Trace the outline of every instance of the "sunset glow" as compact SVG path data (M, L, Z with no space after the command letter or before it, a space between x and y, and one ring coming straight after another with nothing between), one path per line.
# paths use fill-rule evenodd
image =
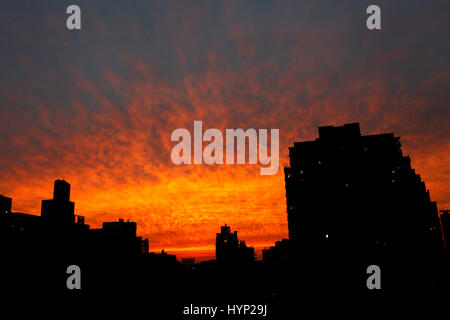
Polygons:
M316 139L318 126L360 122L363 135L390 132L401 137L403 151L412 158L412 165L421 176L439 209L450 208L450 142L448 85L450 81L449 48L444 29L449 28L445 12L421 10L420 14L442 15L426 25L409 26L404 23L417 18L418 10L405 11L393 4L385 3L385 12L402 12L402 18L389 21L382 33L370 34L355 25L356 19L344 19L364 9L341 6L340 20L336 21L332 12L314 4L294 5L283 2L256 11L248 2L204 3L199 8L187 3L183 10L163 1L130 5L114 1L108 14L92 3L82 31L76 35L67 33L48 11L61 9L30 6L30 13L15 7L0 13L3 24L1 34L6 44L0 52L2 72L0 76L0 194L13 198L12 211L40 214L41 200L52 198L53 180L63 178L71 184L71 200L75 202L75 214L84 216L91 227L100 227L102 222L123 219L138 222L138 235L149 238L150 251L167 251L181 257L214 258L215 233L226 223L249 245L258 249L288 237L283 168L288 165L288 149L294 142ZM191 128L194 120L202 120L205 128L269 128L280 128L280 169L276 175L260 175L259 165L174 165L169 156L175 143L170 141L171 132L177 128Z

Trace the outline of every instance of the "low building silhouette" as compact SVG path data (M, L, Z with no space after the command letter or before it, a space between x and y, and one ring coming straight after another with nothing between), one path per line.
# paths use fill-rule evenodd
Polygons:
M280 241L276 241L274 246L268 247L270 248L263 249L262 254L263 258L263 262L269 264L281 264L286 263L288 262L289 254L289 240L287 239L283 239Z
M92 229L86 224L83 216L74 215L74 202L70 201L70 184L64 180L55 180L54 185L53 199L47 200L42 200L41 216L11 212L11 198L0 196L1 209L4 214L0 214L0 229L4 242L17 253L27 248L33 247L37 251L47 251L48 253L63 252L68 255L73 254L77 256L94 256L98 254L115 256L126 255L138 255L148 253L148 240L137 236L137 226L135 222L126 222L122 219L114 222L104 222L101 229Z
M239 241L237 235L237 230L232 233L230 227L225 224L225 226L221 226L221 232L216 234L216 259L217 263L222 264L247 264L255 261L254 248L246 246L245 241Z
M2 240L1 244L5 244L5 248L12 251L15 250L21 251L19 250L30 248L25 244L28 240L32 241L31 237L38 237L44 227L41 217L34 215L11 211L12 203L12 198L6 197L0 195L0 236Z
M161 253L150 252L147 256L146 254L146 258L153 266L160 267L167 267L172 268L176 266L177 264L176 255L169 254L162 249Z
M109 222L104 222L101 229L92 229L93 238L91 236L91 242L96 242L102 245L100 251L105 252L111 255L138 255L143 253L148 252L148 240L137 236L137 226L135 222L125 221L122 218L117 221Z

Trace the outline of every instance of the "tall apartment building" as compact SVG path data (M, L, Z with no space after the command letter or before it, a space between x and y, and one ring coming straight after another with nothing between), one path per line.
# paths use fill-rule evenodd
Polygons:
M430 274L434 264L443 251L441 231L436 203L431 201L429 193L420 177L411 166L410 158L403 155L399 138L390 133L363 136L360 132L359 123L354 123L336 127L331 126L319 127L319 137L313 141L297 142L289 149L290 167L285 168L285 180L290 248L300 260L325 259L329 266L348 263L363 271L364 266L370 264L388 265L387 269L394 279L403 269L411 269Z

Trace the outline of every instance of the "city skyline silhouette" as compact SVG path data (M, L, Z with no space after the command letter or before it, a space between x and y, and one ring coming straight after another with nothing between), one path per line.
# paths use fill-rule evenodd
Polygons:
M19 316L43 308L46 316L55 311L61 316L198 320L334 318L356 314L358 318L425 308L443 313L450 293L450 47L450 0L379 1L371 4L362 1L304 0L178 1L106 0L67 2L55 1L5 0L0 3L0 122L0 290L3 309ZM241 314L252 309L268 315Z
M63 179L59 180L55 180L53 195L53 199L49 200L42 200L41 212L40 216L56 225L54 226L75 224L85 229L89 229L89 225L85 224L85 216L75 215L74 202L70 202L70 184ZM347 124L341 127L335 127L331 126L319 127L319 133L325 143L335 143L338 141L343 140L340 152L344 151L345 146L349 145L351 149L355 149L354 143L357 143L356 150L362 149L364 153L368 153L369 145L372 150L375 141L382 141L388 139L392 139L392 144L399 148L401 147L399 139L390 134L367 136L367 142L360 145L359 139L362 137L360 133L359 124ZM291 166L299 160L303 163L306 161L311 161L308 157L313 156L307 153L313 152L317 152L316 149L312 148L312 142L304 142L302 143L296 143L294 148L290 147ZM0 194L1 213L19 216L28 221L37 221L36 215L29 215L22 213L16 213L12 211L12 199L4 196ZM391 174L390 177L392 181L387 182L393 185L399 182L395 181L399 175L398 171L406 164L410 167L411 158L401 156L401 149L399 149L400 157L396 165L390 164L386 170L391 170ZM287 214L287 218L292 220L289 226L289 237L291 241L296 241L297 236L297 232L294 226L298 222L293 222L296 218L293 214L294 209L292 199L291 201L288 196ZM436 231L441 230L441 226L439 222L439 217L436 202L430 202L429 205L430 214L435 214L435 217L422 221L424 224L426 220L430 225L428 227ZM288 188L291 177L294 174L297 179L304 180L304 167L299 171L291 171L296 169L285 167L285 174L287 193L288 195L291 187ZM345 182L341 182L341 184L345 185L344 189L347 189L347 192L353 189L357 189L361 187L350 186L349 181L356 178L353 176L351 177L344 178ZM330 232L326 231L327 228L342 228L335 222L319 233L328 240L328 236L334 237L333 235L329 235ZM200 258L192 254L190 255L182 255L181 258L192 258L197 259L197 262L208 260L212 260L213 257L210 255L205 258ZM264 256L264 251L269 251L269 246L262 247L259 256L252 251L251 255L257 259L262 260ZM305 158L299 159L295 152L297 146L301 147L306 149ZM235 246L238 247L242 245L245 247L245 241L238 242L235 230L234 237L234 241L230 241L229 243L235 242ZM138 244L138 248L143 246L147 249L143 250L149 253L149 240L144 238L145 244ZM310 187L313 190L318 190L325 187L322 186L316 181L314 185ZM359 203L363 204L364 202L363 194L358 194L355 199ZM350 161L353 163L359 160L350 158L357 156L353 152L346 161ZM226 227L226 222L224 227L222 225L222 235L225 231L225 234L220 237L226 236L226 230L230 231L230 227ZM319 215L323 215L327 211L333 212L337 209L332 206ZM325 165L320 161L327 161L325 160L316 160L316 166L320 167ZM104 228L110 224L112 225L117 222L102 222ZM131 222L134 227L134 237L136 237L136 222ZM370 177L374 177L377 175L369 175L365 178L370 184ZM118 218L119 224L125 223L123 218ZM448 210L440 210L443 215L448 214ZM303 223L303 227L310 228L309 223ZM416 175L420 186L421 184L420 175ZM438 239L445 238L445 234L437 237ZM429 191L424 189L428 198L429 200ZM446 222L443 222L443 231L446 227ZM218 241L219 234L217 234L216 245L216 250ZM321 178L324 179L330 179L329 175ZM384 241L378 239L374 241L383 243ZM412 168L411 174L415 175L415 171ZM358 208L363 212L368 209ZM388 222L392 218L387 215ZM351 229L350 225L347 223L346 227ZM214 255L216 259L218 254L216 251ZM339 192L332 196L334 197L338 196ZM376 145L375 149L380 148L381 147ZM321 139L315 139L316 143ZM125 225L129 223L127 219ZM299 229L299 234L303 233ZM315 192L320 194L319 190ZM357 215L360 213L356 212L354 213ZM357 228L356 224L353 228ZM424 183L422 188L425 188ZM307 192L314 192L310 190ZM394 217L396 215L390 214ZM402 221L397 224L400 225ZM252 245L251 249L254 250ZM159 247L156 251L160 250ZM311 208L307 210L313 210ZM396 210L402 210L400 208ZM383 209L379 209L381 212ZM445 240L443 244L445 246ZM304 219L305 217L300 218Z
M200 261L190 258L179 258L165 251L151 253L151 239L140 237L137 222L123 220L102 222L102 228L91 228L82 216L77 215L70 197L71 186L66 180L55 180L52 200L42 200L41 216L11 212L11 198L0 196L0 273L4 275L2 289L14 294L46 292L68 298L93 299L100 296L102 300L139 301L168 308L157 312L166 317L183 319L182 309L194 304L227 306L235 302L256 303L270 307L270 314L277 319L297 313L296 302L307 293L307 301L332 303L352 297L366 303L391 303L399 295L450 294L449 210L441 210L442 221L424 183L411 166L411 159L402 153L400 139L393 134L361 135L358 122L335 127L331 126L318 127L319 137L311 141L296 142L290 149L290 166L285 168L286 216L289 227L289 237L278 241L262 251L262 260L255 260L255 249L238 235L238 231L226 224L211 230L210 235L216 241L215 260ZM82 271L76 289L68 286L68 267L74 267ZM381 287L370 288L367 280L374 266L381 274ZM223 307L219 318L227 319Z

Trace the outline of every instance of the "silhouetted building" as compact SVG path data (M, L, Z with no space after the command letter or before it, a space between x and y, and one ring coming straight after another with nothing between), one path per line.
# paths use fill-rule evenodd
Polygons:
M87 224L85 224L85 216L75 215L75 219L76 219L75 223L75 227L80 231L85 231L89 230L90 226Z
M1 213L9 213L0 215L0 231L5 243L8 242L10 247L14 247L17 252L21 252L31 245L50 253L63 251L67 254L93 256L101 254L103 256L117 256L121 255L136 256L147 253L149 249L148 239L136 236L137 226L135 222L124 222L123 218L115 222L105 222L102 229L90 229L89 225L85 224L85 218L74 214L74 202L70 202L70 184L64 180L56 180L54 184L53 200L42 200L41 217L22 213L11 213L11 198L0 196Z
M115 290L119 292L132 292L131 288L137 288L146 280L146 288L159 282L158 296L166 287L168 277L163 275L173 275L179 266L174 255L169 255L163 251L159 254L149 254L149 241L136 236L137 223L122 220L111 222L104 222L102 229L90 229L83 216L74 216L74 203L70 201L70 184L63 180L56 180L52 200L42 200L41 216L11 212L11 198L0 197L0 256L2 260L0 267L1 274L6 275L2 281L2 288L9 293L11 289L28 290L35 288L48 288L50 292L64 292L66 286L65 271L70 264L78 265L83 270L88 270L83 277L89 284L82 289L93 293L99 291L105 293ZM155 273L159 278L155 281Z
M123 218L118 220L120 221L112 222L104 222L103 225L103 229L104 233L113 236L130 237L128 238L136 237L137 227L136 223L134 222L128 222L130 221L124 222Z
M111 222L103 222L103 228L97 231L103 239L104 243L103 250L112 254L121 255L125 254L128 255L134 255L143 253L146 249L148 253L148 239L142 240L142 237L137 237L136 233L137 231L137 226L135 222L124 221L123 219L119 219L119 221Z
M39 216L32 215L18 212L12 212L11 209L12 202L12 198L6 197L0 195L0 233L5 237L15 236L27 234L35 233L42 228L42 224Z
M34 234L38 232L42 227L41 218L38 216L21 213L15 212L4 215L0 215L0 232L4 236L9 236L23 234Z
M74 206L74 202L70 202L70 184L63 180L56 180L54 184L54 188L53 199L49 200L42 200L41 212L41 216L50 222L62 225L69 225L75 223Z
M56 200L64 202L69 202L70 200L70 184L64 180L56 180L54 183L54 192L53 199Z
M449 252L450 250L450 210L440 210L441 215L440 216L445 244L446 251Z
M436 203L431 201L429 193L420 177L411 167L410 157L403 156L399 139L391 133L361 136L358 122L338 127L329 126L319 127L319 137L313 141L297 142L289 148L290 166L285 171L289 240L299 258L315 256L327 258L330 265L338 260L365 264L389 262L399 268L404 263L404 268L410 268L409 262L417 272L432 273L432 265L443 250ZM418 265L423 262L428 264L423 268Z
M288 262L289 252L289 240L287 239L283 239L283 240L275 242L275 246L272 246L266 249L263 249L262 254L264 263L274 264L286 263Z
M150 252L148 256L150 260L154 265L159 266L175 266L177 262L176 259L176 255L172 255L167 253L164 249L160 252L162 253L158 253Z
M226 226L221 226L221 233L216 233L216 259L217 263L228 264L234 264L249 263L254 261L254 248L246 246L245 241L239 241L237 235L237 231L231 234L231 230L229 226L225 225Z
M11 213L12 198L6 197L2 195L0 195L0 214L7 214Z

